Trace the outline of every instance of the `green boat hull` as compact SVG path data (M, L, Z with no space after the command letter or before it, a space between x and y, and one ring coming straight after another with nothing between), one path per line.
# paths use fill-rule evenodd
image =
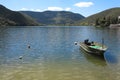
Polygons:
M87 45L83 42L80 42L80 47L85 51L88 53L97 55L102 56L104 56L104 52L108 49L107 48L106 46L96 42L94 42L94 45Z

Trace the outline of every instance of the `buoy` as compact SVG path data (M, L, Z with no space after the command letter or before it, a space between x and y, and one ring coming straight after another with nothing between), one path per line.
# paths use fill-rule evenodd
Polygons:
M28 48L30 48L30 45L28 45Z
M77 45L77 42L74 42L75 45Z
M24 56L19 56L19 59L22 59L23 57Z

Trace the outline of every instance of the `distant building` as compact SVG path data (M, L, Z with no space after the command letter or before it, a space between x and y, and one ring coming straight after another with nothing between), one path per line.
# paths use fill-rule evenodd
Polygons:
M120 16L118 16L118 22L120 25Z
M120 16L118 16L118 20L120 20Z
M120 16L117 17L120 18Z
M118 16L118 22L115 24L110 24L109 28L115 28L120 27L120 16Z

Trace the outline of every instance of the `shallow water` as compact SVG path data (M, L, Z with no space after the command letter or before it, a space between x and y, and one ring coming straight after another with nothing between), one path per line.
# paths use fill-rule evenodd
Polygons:
M72 26L74 27L38 27L32 28L34 27L28 28L4 28L0 29L0 80L119 80L120 78L120 58L119 60L120 52L120 29L102 29L98 28L81 26L82 27L76 27ZM109 47L107 51L106 51L104 55L104 59L85 53L78 45L74 45L74 42L79 42L84 40L85 39L89 38L90 40L94 40L98 42L101 42L102 37L104 37L104 43ZM30 45L30 48L27 47ZM22 57L20 60L20 56Z

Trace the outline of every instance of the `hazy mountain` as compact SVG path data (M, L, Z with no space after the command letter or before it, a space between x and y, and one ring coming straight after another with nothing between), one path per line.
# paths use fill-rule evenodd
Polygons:
M36 21L43 24L44 25L63 25L61 26L68 25L74 25L75 22L81 20L85 18L85 17L79 14L66 11L52 11L38 12L26 11L22 11L20 12L28 15L35 19Z
M12 11L1 5L0 6L0 26L27 26L38 25L37 21L36 23L35 21L36 20L34 20L30 17L27 15L25 15L15 11Z
M1 5L0 6L0 26L17 26L15 25L20 26L31 26L40 24L43 25L51 25L66 26L83 25L95 25L110 26L108 25L113 24L120 23L120 21L118 21L118 16L120 16L120 8L118 7L119 8L114 8L108 9L96 14L90 16L86 18L80 14L75 13L67 11L50 11L38 12L26 11L22 11L16 12L18 11L12 11Z
M97 21L101 21L100 22L104 21L106 25L107 24L108 25L112 23L115 24L113 23L117 23L118 16L120 16L120 8L118 7L119 8L114 8L108 9L96 14L90 16L86 18L81 21L80 21L75 24L82 25L96 25Z

